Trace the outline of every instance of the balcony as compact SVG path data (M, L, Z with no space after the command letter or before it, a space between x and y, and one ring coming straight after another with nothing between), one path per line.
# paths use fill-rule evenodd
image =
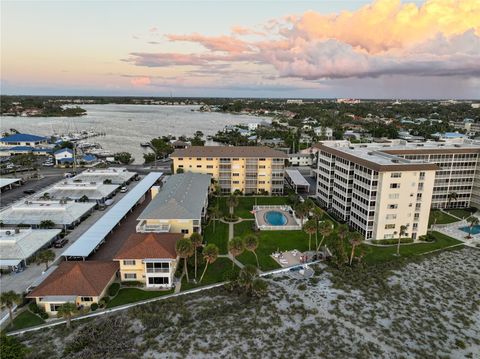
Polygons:
M166 233L170 232L170 224L147 224L145 221L141 221L136 227L136 231L139 233Z
M149 273L168 273L170 272L170 268L146 268L146 272Z

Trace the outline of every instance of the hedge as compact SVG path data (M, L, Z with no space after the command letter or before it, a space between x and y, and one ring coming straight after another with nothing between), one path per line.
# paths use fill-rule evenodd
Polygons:
M108 295L112 297L114 297L118 292L120 288L120 284L118 283L112 283L108 289Z
M373 244L390 245L396 244L398 243L398 239L381 239L377 240L371 240L372 245ZM411 238L401 238L400 241L401 244L412 243L415 241Z

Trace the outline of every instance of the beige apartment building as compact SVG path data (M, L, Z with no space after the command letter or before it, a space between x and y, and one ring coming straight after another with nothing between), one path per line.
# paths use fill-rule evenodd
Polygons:
M232 193L238 190L245 194L259 193L278 194L283 194L285 162L289 157L283 152L266 147L248 146L227 147L223 146L193 146L188 148L176 150L171 156L175 173L180 171L201 173L211 175L218 183L223 194Z
M325 141L317 145L319 149L317 171L317 196L321 203L356 230L363 234L366 239L380 239L398 236L401 225L406 225L408 236L415 239L426 233L430 208L460 208L480 205L480 177L477 169L480 151L480 142L469 140L446 142L407 143L401 140L392 140L386 143L359 144L354 145L347 141Z

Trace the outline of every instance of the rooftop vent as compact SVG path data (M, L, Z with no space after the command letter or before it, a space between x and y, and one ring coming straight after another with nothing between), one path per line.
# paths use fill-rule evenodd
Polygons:
M397 159L392 159L391 162L394 163L399 163L399 160Z

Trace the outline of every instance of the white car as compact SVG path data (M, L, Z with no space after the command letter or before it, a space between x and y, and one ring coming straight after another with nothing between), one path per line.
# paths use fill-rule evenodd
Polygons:
M122 193L126 193L128 191L128 187L127 186L123 186L120 188L120 192Z

